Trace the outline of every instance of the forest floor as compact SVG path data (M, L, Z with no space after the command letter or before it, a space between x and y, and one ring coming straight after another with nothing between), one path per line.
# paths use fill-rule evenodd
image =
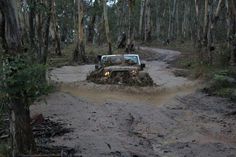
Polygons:
M167 64L173 61L182 53L176 51L146 47L140 47L139 49L146 52L144 58L147 66L146 70L157 85L153 87L130 87L119 85L99 85L86 81L86 77L90 71L94 69L94 65L68 66L64 66L60 68L54 68L50 73L51 80L59 85L59 90L51 94L45 98L46 102L42 101L35 103L31 108L31 115L41 114L53 121L58 122L63 122L67 128L74 130L61 136L54 137L49 144L56 146L63 146L74 148L77 156L92 157L102 156L107 157L153 157L157 156L176 157L192 156L203 157L207 156L212 157L236 157L236 106L234 103L222 98L209 96L199 91L203 84L200 80L195 81L179 76L177 77L174 73L181 70Z

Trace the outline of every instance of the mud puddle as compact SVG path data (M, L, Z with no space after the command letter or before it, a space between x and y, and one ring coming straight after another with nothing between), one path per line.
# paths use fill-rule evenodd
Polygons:
M198 89L199 88L195 85L197 84L187 85L182 87L168 88L152 87L151 90L149 86L149 88L135 87L129 87L109 86L109 89L106 88L106 85L101 85L101 88L97 87L98 88L90 88L86 86L76 86L65 84L67 85L61 85L60 87L60 91L68 93L74 96L82 98L89 102L102 104L106 102L113 101L124 101L128 103L139 103L141 102L146 104L159 105L157 106L164 104L169 101L173 100L176 96L183 96L191 93Z

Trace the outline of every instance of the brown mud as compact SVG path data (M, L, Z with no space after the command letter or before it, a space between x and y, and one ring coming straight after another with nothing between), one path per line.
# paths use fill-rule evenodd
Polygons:
M60 86L60 91L70 94L74 96L81 97L92 103L101 103L101 104L109 100L123 101L130 102L141 102L149 104L159 105L171 99L175 98L176 95L186 95L191 93L197 89L197 85L192 85L180 87L173 89L168 89L157 87L134 87L120 86L116 86L110 85L109 87L105 88L101 88L97 85L92 88L88 88L88 86L86 85L64 84Z
M152 86L156 85L154 84L152 79L148 73L144 72L138 72L141 73L136 76L132 76L129 72L122 72L118 73L114 76L109 77L105 77L103 76L103 72L100 68L100 70L96 70L91 72L87 77L87 80L90 82L92 82L100 84L115 84L129 86L138 86L142 87L147 86Z
M119 85L99 85L85 81L88 73L93 70L94 65L77 66L77 67L68 66L55 69L50 72L51 80L60 84L60 90L46 97L46 104L44 101L35 103L31 108L32 115L41 113L46 117L51 117L51 121L63 121L64 124L68 124L74 131L53 138L53 142L48 143L53 146L63 146L73 148L76 152L76 156L91 157L178 157L203 157L207 156L212 157L236 157L236 117L233 113L236 109L236 105L224 99L215 97L210 97L198 91L202 83L199 81L192 81L182 77L176 77L173 71L177 69L171 68L167 62L176 58L181 53L176 51L157 49L145 47L140 47L145 52L151 51L154 59L146 61L147 67L145 71L148 72L157 86L153 87L130 87Z

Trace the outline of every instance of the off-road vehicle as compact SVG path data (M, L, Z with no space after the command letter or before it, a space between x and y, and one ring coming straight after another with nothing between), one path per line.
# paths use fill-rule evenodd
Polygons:
M120 84L135 85L145 86L149 85L153 85L153 82L149 75L142 70L145 68L145 64L141 63L139 56L140 55L134 54L118 54L116 55L108 55L98 56L98 64L95 65L95 71L92 72L87 78L87 79L96 83Z

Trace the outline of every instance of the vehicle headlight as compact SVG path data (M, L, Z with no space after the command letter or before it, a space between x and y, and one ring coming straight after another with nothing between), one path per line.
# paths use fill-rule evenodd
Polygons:
M107 70L104 74L105 77L109 77L110 76L110 72L108 71Z
M137 76L138 72L137 70L133 70L129 73L131 73L131 75L135 76L136 74Z

